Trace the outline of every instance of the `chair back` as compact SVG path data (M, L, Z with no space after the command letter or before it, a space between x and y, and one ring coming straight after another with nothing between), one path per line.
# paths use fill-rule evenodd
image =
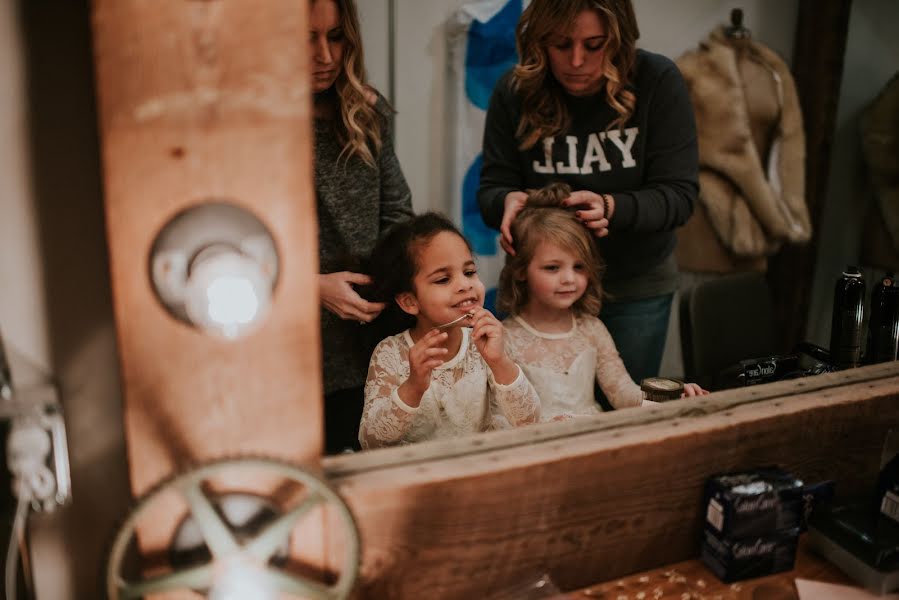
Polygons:
M694 381L709 389L721 389L720 374L726 369L745 359L768 356L776 353L774 329L773 307L768 286L763 274L756 271L726 275L701 282L682 294L680 305L680 323L685 377L687 381Z

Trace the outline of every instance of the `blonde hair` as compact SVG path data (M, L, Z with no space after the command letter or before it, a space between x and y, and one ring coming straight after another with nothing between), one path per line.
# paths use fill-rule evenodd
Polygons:
M364 63L364 56L357 10L353 0L333 0L337 5L345 44L340 72L334 84L336 95L336 107L340 117L335 122L338 142L343 145L339 158L349 160L354 155L373 168L376 163L375 155L380 152L382 144L381 132L382 120L387 117L380 115L369 99L374 89L367 84ZM309 0L311 4L322 0Z
M572 212L562 207L562 201L571 195L571 189L567 184L554 183L541 189L530 192L524 208L513 221L511 229L516 255L506 255L505 263L500 275L497 308L516 315L530 300L527 279L527 270L540 243L550 242L571 253L585 264L587 276L587 286L583 295L571 307L576 313L598 315L602 305L603 293L601 283L603 263L593 236Z
M517 48L520 58L513 71L512 80L513 88L522 98L522 114L516 134L522 151L530 149L541 139L554 136L570 127L570 116L564 100L564 90L552 74L548 61L546 46L551 35L568 30L577 15L585 10L595 10L606 26L607 39L602 47L606 102L619 114L608 128L622 128L632 115L636 104L636 96L628 88L636 56L636 42L640 35L631 0L533 0L522 14L516 29Z

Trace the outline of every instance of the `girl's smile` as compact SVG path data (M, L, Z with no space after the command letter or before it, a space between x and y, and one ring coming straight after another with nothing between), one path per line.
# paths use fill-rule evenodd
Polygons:
M476 265L466 242L455 233L442 231L416 250L416 273L413 279L413 292L401 295L400 305L407 312L416 316L418 321L417 330L422 331L450 322L462 315L483 306L485 287L478 277Z

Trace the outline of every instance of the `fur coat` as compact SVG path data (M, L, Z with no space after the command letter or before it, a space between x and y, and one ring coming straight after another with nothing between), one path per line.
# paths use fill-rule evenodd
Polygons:
M804 195L805 145L800 106L794 82L787 66L775 52L748 38L731 39L719 28L695 50L685 54L677 61L689 88L697 123L700 170L700 201L695 214L679 233L677 255L681 270L699 272L725 272L766 268L766 259L784 244L806 242L811 236L810 217Z

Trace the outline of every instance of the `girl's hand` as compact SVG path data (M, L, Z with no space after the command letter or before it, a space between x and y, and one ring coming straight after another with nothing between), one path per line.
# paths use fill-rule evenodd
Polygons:
M506 356L503 342L504 328L498 319L486 308L481 307L473 311L473 317L469 320L472 327L472 337L479 352L488 364L498 361Z
M501 246L506 253L514 256L515 254L511 232L511 225L517 215L523 208L527 199L527 194L522 191L509 192L505 197L504 202L504 211L500 227L501 236L500 241Z
M410 406L415 407L419 405L422 396L429 386L433 369L441 365L448 350L439 345L446 341L448 333L433 329L428 332L410 348L409 355L410 374L408 378L400 387L398 391L401 399Z
M614 212L614 197L608 194L602 195L586 190L575 191L561 203L566 207L578 207L576 215L587 228L591 230L596 237L601 238L608 235L609 220ZM606 214L606 205L608 205L608 214Z
M503 340L504 328L500 321L488 310L482 307L474 311L474 315L471 320L472 328L472 338L479 352L491 370L497 383L504 385L513 383L518 376L518 367L506 355Z
M344 320L355 320L362 324L370 322L376 318L386 306L382 303L373 303L362 298L356 291L353 286L371 284L371 278L363 274L344 271L328 274L320 274L318 278L320 296L322 305L328 310Z
M704 395L708 395L710 392L701 388L698 384L692 383L684 383L684 392L681 397L683 398L687 397L691 397Z

